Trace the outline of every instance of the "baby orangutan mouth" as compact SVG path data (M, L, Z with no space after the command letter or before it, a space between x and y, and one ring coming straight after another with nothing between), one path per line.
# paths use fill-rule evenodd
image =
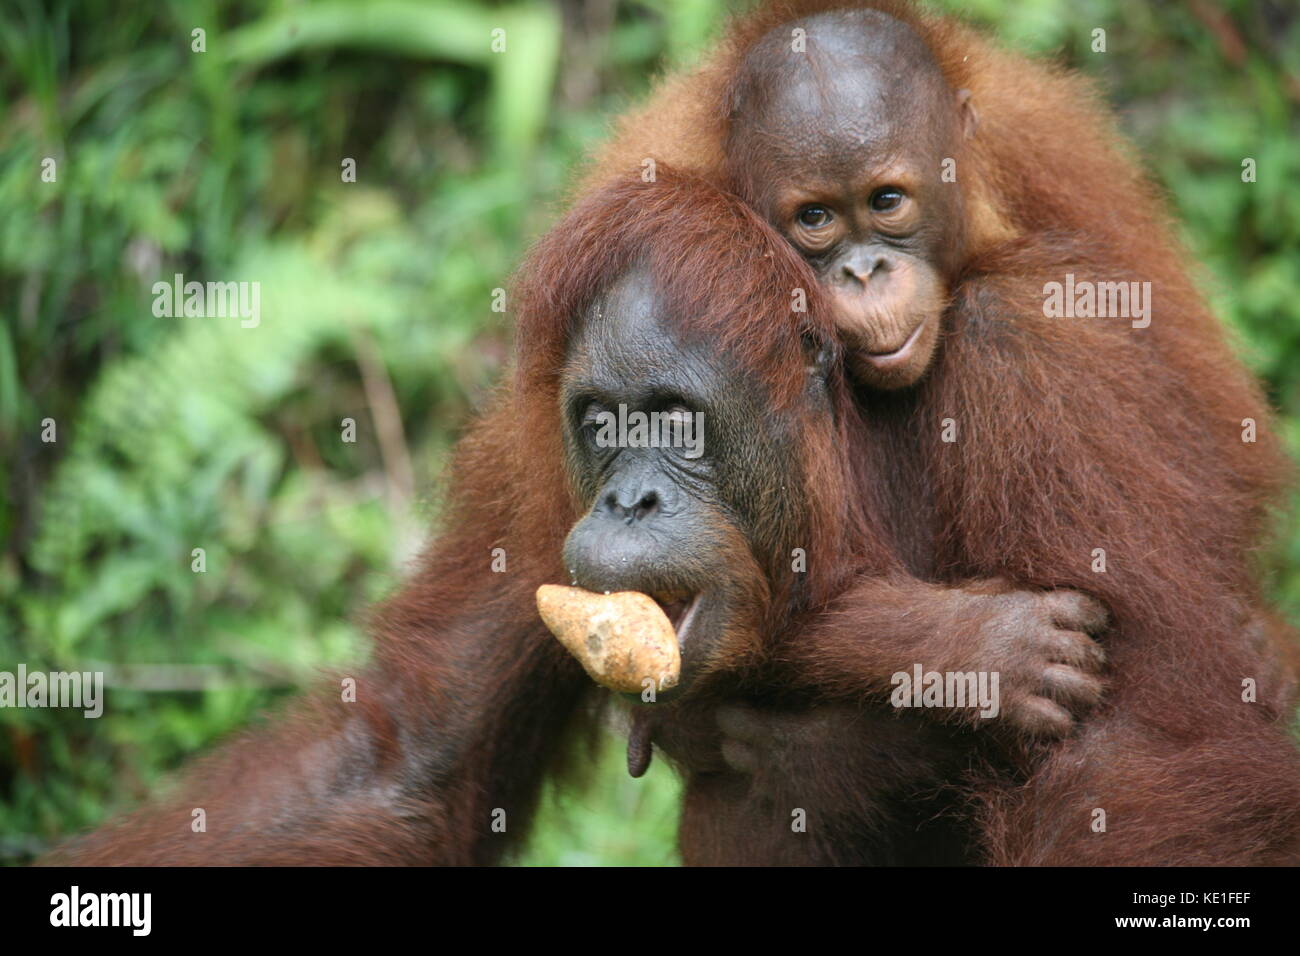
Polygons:
M904 342L895 349L879 352L867 352L864 357L872 364L883 367L906 360L909 353L920 337L926 323L923 319L915 327Z

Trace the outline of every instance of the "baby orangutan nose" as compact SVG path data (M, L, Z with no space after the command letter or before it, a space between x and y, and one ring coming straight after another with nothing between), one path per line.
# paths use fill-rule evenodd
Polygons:
M847 283L851 288L856 285L865 287L868 282L888 271L890 267L889 261L885 256L868 254L860 257L856 257L842 266L842 273Z

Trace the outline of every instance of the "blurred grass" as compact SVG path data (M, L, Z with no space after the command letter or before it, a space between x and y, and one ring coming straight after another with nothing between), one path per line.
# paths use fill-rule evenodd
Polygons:
M0 710L0 860L20 861L52 840L135 800L184 758L297 688L318 665L351 658L364 648L352 621L389 586L438 513L440 464L468 412L500 373L508 352L509 316L490 307L528 242L551 222L567 172L660 68L687 61L706 44L724 8L717 0L234 2L189 0L153 7L61 0L14 0L0 11L0 653L0 669L173 663L201 667L199 684L162 691L117 687L105 717L91 723L59 710ZM1117 0L972 0L959 6L1020 50L1050 55L1097 78L1168 194L1213 299L1280 409L1292 448L1300 447L1300 17L1281 0L1134 4ZM548 793L524 864L672 863L677 786L661 761L639 782L626 777L620 742L611 739L590 790ZM151 283L179 272L192 279L261 280L263 324L251 334L229 320L155 319ZM1268 568L1276 595L1293 621L1300 621L1300 527L1288 516ZM1258 183L1243 186L1238 175L1243 156L1258 160ZM207 549L208 573L189 571L193 547ZM357 443L338 440L344 417L357 420ZM40 442L41 420L57 421L58 443ZM1107 29L1107 53L1089 49L1093 28ZM344 157L356 160L357 183L339 181ZM57 161L57 182L40 181L43 158ZM193 29L206 30L206 53L191 52ZM506 53L491 52L492 30L505 29Z

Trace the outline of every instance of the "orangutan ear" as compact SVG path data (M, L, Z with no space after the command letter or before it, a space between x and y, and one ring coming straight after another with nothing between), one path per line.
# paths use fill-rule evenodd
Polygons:
M965 138L970 139L975 135L979 122L979 117L973 102L971 89L962 89L957 91L956 97L960 121Z

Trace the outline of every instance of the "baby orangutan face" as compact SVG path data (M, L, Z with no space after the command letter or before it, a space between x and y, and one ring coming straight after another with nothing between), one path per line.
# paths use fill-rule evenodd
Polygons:
M943 181L944 160L955 157L964 132L973 129L974 115L965 94L951 91L923 42L904 24L871 10L822 15L799 23L807 30L806 51L791 50L790 29L777 28L748 54L737 77L728 140L728 165L741 193L774 225L815 269L822 284L831 295L850 368L859 382L878 389L902 389L917 382L932 363L947 302L949 276L957 269L963 233L961 194L955 182Z

